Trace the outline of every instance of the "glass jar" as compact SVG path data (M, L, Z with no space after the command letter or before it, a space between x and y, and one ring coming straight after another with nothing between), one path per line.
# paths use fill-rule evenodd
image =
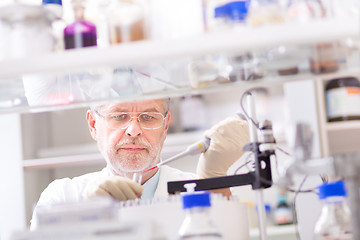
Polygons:
M322 3L322 1L312 0L289 0L288 7L287 5L286 11L286 15L287 21L295 22L299 22L301 23L310 21L316 19L324 18L326 15L325 9Z
M126 42L142 40L146 38L145 29L145 16L143 6L139 3L135 1L129 0L113 0L108 9L107 20L109 29L110 39L110 44L116 44Z
M0 8L0 20L5 27L2 29L7 29L10 36L7 36L2 44L4 48L8 49L7 58L19 58L32 55L45 53L53 51L55 46L55 39L52 34L52 16L41 6L21 4L12 4Z
M340 58L339 53L339 48L338 43L334 42L326 42L324 43L316 44L313 48L310 60L310 71L316 74L325 73L330 73L335 72L339 70L339 62Z
M192 88L201 88L208 87L212 85L221 83L221 84L230 82L229 76L232 68L227 57L223 55L206 55L208 56L199 57L191 60L188 66L189 80Z
M282 7L279 1L277 0L251 0L249 7L247 21L249 25L254 26L261 26L271 24L276 24L283 23L285 19L284 15L285 15Z
M327 116L328 122L337 121L356 120L360 120L360 82L357 78L351 77L344 77L330 80L325 86L326 96Z

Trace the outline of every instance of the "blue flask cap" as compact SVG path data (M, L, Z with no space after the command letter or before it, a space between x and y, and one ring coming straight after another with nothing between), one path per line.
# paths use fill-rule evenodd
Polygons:
M206 191L201 191L195 192L196 183L189 183L184 185L184 186L187 190L187 191L183 196L182 194L183 209L186 209L194 207L209 207L211 206L210 199L210 192Z
M55 4L62 5L62 0L42 0L42 3L45 4Z
M189 194L185 194L182 196L183 204L183 209L186 209L194 207L209 207L211 206L210 199L210 193L208 192L196 192Z
M344 181L336 181L338 182L326 183L325 183L321 185L318 187L319 193L319 199L324 199L328 197L339 196L347 197L347 194Z

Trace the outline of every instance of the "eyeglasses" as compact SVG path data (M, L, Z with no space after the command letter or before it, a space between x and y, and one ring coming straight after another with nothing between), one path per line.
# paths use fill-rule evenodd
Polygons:
M108 127L116 129L126 129L130 124L133 118L136 118L141 128L146 129L157 129L161 127L162 127L164 122L167 117L167 113L165 113L165 118L164 115L158 112L144 112L140 113L136 112L129 113L125 112L120 112L110 113L104 116L97 111L95 110L93 111L99 116L103 118L107 123ZM136 114L139 116L131 116L134 115Z

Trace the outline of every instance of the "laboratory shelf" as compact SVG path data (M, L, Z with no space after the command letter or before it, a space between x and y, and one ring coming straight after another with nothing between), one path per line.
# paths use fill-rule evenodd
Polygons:
M64 104L53 104L34 106L22 105L5 107L0 105L0 113L9 113L14 112L25 113L32 112L32 113L58 110L62 110L78 108L89 107L90 104L95 104L114 102L127 102L160 98L167 97L174 98L189 95L199 95L216 93L219 94L223 94L234 89L238 89L239 98L243 92L252 88L256 88L260 87L265 88L272 89L281 87L285 82L296 81L307 79L311 79L315 77L314 75L308 72L303 72L298 74L289 76L279 76L265 77L261 79L248 81L242 81L219 83L213 83L208 86L199 88L192 88L188 82L187 85L179 87L164 87L159 90L153 91L149 91L145 93L127 94L109 98L103 98L91 101L83 100L76 101Z
M163 40L148 40L119 44L104 48L91 47L47 54L0 61L0 83L5 87L6 93L10 93L9 101L4 101L0 107L0 113L19 112L23 113L30 112L40 112L85 107L94 102L98 103L115 101L122 102L151 99L165 97L177 97L192 94L222 93L234 88L239 88L239 97L243 91L256 87L278 87L287 82L315 78L313 74L305 72L290 76L270 76L254 81L242 81L223 83L215 83L203 88L192 88L189 82L175 83L171 76L167 79L157 79L164 84L161 88L153 90L136 89L134 93L119 94L118 97L93 99L78 99L69 103L53 105L29 106L21 99L22 103L17 105L16 99L23 96L23 89L7 88L16 82L22 87L22 76L29 74L58 74L82 72L107 71L123 66L131 67L146 66L150 63L162 63L167 64L172 61L184 63L193 58L210 54L218 54L231 55L238 54L243 51L258 50L285 44L294 45L310 45L326 41L343 40L349 37L359 37L359 20L352 18L342 18L313 21L309 23L292 23L268 25L257 27L246 27L237 31L227 31L212 33L205 33L194 36ZM19 96L11 96L11 91L20 92Z
M105 48L101 48L91 47L41 55L26 57L22 59L13 59L0 62L0 79L8 79L30 73L52 73L82 69L90 69L103 66L108 67L117 67L122 65L147 64L153 62L162 62L200 56L213 53L232 54L238 51L258 49L274 46L281 44L313 44L321 42L343 39L347 37L354 37L359 36L359 23L358 19L350 18L332 19L313 21L306 23L292 23L268 25L257 27L245 27L238 31L230 31L214 33L205 33L194 36L167 40L147 40L116 45Z
M332 122L328 122L326 125L326 130L329 132L334 132L346 130L352 130L356 129L360 130L360 120L348 120L350 121Z
M105 161L100 153L92 153L90 154L85 154L73 155L54 157L44 158L32 159L24 160L23 163L23 168L26 170L43 169L47 169L63 167L78 166L89 165L100 164L105 162Z

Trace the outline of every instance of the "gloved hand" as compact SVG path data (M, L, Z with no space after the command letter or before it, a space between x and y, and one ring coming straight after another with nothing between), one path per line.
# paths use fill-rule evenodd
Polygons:
M197 175L201 178L205 178L221 176L225 176L228 169L232 164L242 156L243 152L242 147L250 142L248 125L247 121L234 117L230 117L215 125L204 133L204 136L211 139L209 148L205 153L200 156L197 168Z
M97 179L92 183L88 185L84 192L84 198L90 198L100 196L110 196L117 200L121 201L132 200L137 198L141 196L143 188L141 185L125 177L117 176L112 176L110 177L106 177Z

